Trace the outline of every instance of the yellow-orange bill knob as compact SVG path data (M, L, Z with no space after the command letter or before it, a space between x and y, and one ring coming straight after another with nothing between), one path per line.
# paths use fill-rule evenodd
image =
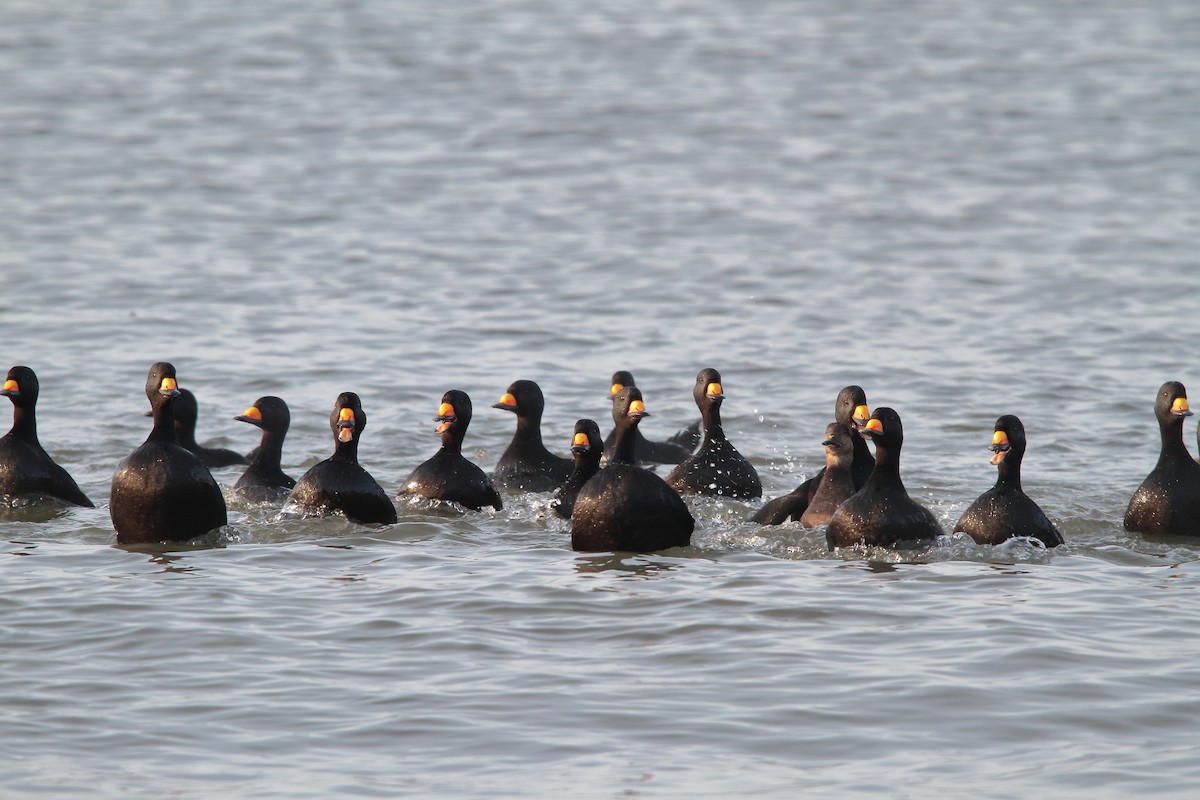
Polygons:
M10 379L5 381L2 390L8 392L19 392L19 386L16 380Z
M613 383L610 389L610 395L615 395L619 392L624 388L623 384L617 383Z
M510 393L505 393L499 398L498 404L508 407L517 407L517 399Z
M867 405L863 404L856 407L851 418L860 426L870 419L870 413Z
M714 382L708 384L706 392L709 397L724 395L721 384Z
M865 424L864 428L875 433L883 433L884 429L881 421L875 418L871 418Z
M990 448L994 453L993 457L989 460L992 465L999 465L1005 458L1010 449L1010 444L1007 435L1004 431L996 431L993 437L992 444Z
M167 377L162 379L159 390L164 392L177 390L177 382L175 378Z
M248 408L243 412L242 417L249 419L257 420L261 421L262 417L261 411L255 406L253 406Z
M453 406L448 403L441 403L438 409L436 419L443 419L452 418L456 415Z
M646 414L644 404L641 400L634 400L630 403L629 410L629 414Z
M344 422L348 421L352 423L354 420L354 413L352 409L348 408L344 408L340 410L339 417L339 422Z
M1172 412L1185 415L1190 415L1190 410L1187 399L1183 397L1177 397L1172 404Z
M573 446L589 446L590 444L587 434L580 432L574 435Z

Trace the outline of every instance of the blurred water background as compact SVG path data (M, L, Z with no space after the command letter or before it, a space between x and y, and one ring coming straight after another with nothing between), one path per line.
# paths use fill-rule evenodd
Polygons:
M1200 542L1148 542L1121 529L1126 501L1158 457L1153 397L1166 379L1199 388L1200 8L1185 2L690 2L218 2L6 0L0 13L0 356L39 372L41 441L98 504L97 509L0 508L0 796L16 798L639 797L1189 797L1200 780L1195 738L1200 702ZM295 477L332 451L327 415L339 391L358 391L370 420L359 456L389 492L437 447L430 420L445 389L467 390L476 404L466 452L490 469L513 433L513 416L488 408L514 379L537 379L546 394L545 441L565 454L576 418L593 417L609 430L609 374L632 369L652 414L642 430L660 439L696 418L690 386L702 366L723 372L726 432L758 468L768 497L787 492L824 463L820 444L838 389L854 382L905 419L905 483L947 526L995 479L986 448L997 415L1018 414L1030 435L1024 483L1068 540L1052 553L1021 544L982 548L949 538L925 553L826 552L822 531L745 523L759 503L693 499L694 546L652 555L575 554L542 495L507 494L504 512L476 514L398 503L400 522L379 528L231 502L229 528L192 546L117 549L106 505L112 469L148 432L142 383L155 360L171 360L200 401L200 441L249 451L258 431L231 419L263 394L281 395L293 410L284 466ZM214 471L230 487L239 468Z

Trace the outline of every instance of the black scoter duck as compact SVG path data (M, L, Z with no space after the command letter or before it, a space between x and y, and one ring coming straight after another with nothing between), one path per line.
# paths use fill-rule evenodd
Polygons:
M635 465L632 433L642 418L647 416L640 391L635 387L627 386L619 392L614 402L619 414L615 450L608 465L588 480L578 492L571 518L573 550L593 552L616 551L648 552L688 545L695 522L686 505L677 493L655 474Z
M875 443L875 465L866 484L837 508L826 529L826 540L830 549L858 545L894 547L903 544L928 542L943 532L932 511L910 499L901 479L899 469L903 432L900 416L891 408L881 407L876 409L861 432Z
M552 454L543 444L540 427L544 408L544 397L538 383L528 380L514 381L493 408L514 412L517 419L517 427L511 442L498 461L493 472L493 480L500 486L510 489L537 492L554 491L566 481L573 468L573 460Z
M261 444L255 449L249 465L234 486L234 492L246 498L258 501L282 498L295 486L296 481L283 472L281 465L282 446L290 425L290 411L285 401L275 396L263 396L234 419L254 425L262 430Z
M663 441L653 441L646 438L640 430L635 428L635 453L636 463L679 464L693 453L702 440L701 421L697 421ZM618 392L626 386L636 386L633 375L629 371L621 370L612 374L610 389L610 401L615 399ZM616 430L615 426L603 443L610 454L615 444ZM616 418L614 409L614 423Z
M65 469L56 463L40 444L37 434L36 408L40 387L35 371L26 366L13 366L8 372L0 394L9 398L13 405L13 425L9 432L0 439L0 496L43 496L86 507L94 507L93 502L85 495Z
M386 492L358 462L359 440L368 422L359 397L355 392L343 392L337 398L329 419L331 429L334 435L334 452L331 457L311 467L299 480L288 496L287 502L296 504L305 510L323 514L341 511L349 520L356 522L389 524L397 521L396 509Z
M113 475L110 498L110 513L119 544L150 543L164 541L186 541L227 524L227 512L221 489L199 457L179 445L174 424L174 404L179 395L175 368L169 362L158 362L150 368L145 388L153 413L153 427L145 442L119 463Z
M566 481L557 491L551 506L556 515L565 519L570 519L578 493L584 484L599 471L601 458L605 448L598 425L593 419L579 419L575 425L571 449L574 459L574 469Z
M870 415L864 390L856 384L842 388L835 402L835 420L845 428L850 435L853 445L852 476L856 490L864 485L874 466L874 458L859 432L859 427L869 419ZM815 475L802 483L790 493L776 498L768 502L751 517L751 521L765 525L775 525L800 520L820 485L825 469L823 466Z
M809 528L827 524L840 504L856 491L852 469L854 450L853 434L843 424L835 422L827 425L823 442L826 454L826 464L821 473L820 482L799 521L803 527Z
M1200 466L1189 454L1183 442L1184 419L1192 414L1188 405L1185 387L1180 382L1170 381L1161 386L1155 405L1155 412L1160 430L1161 446L1158 462L1132 496L1124 517L1124 528L1132 532L1154 535L1200 535Z
M501 497L488 475L475 464L464 457L461 452L463 439L472 417L472 403L467 393L459 390L450 390L443 395L435 420L439 423L434 432L441 436L441 447L434 455L415 469L402 483L399 491L400 495L415 495L455 503L479 512L486 505L498 511L504 507Z
M180 445L198 456L209 468L247 464L247 460L244 456L230 449L217 447L211 448L200 445L196 439L196 429L198 417L198 404L194 394L190 390L180 387L178 396L175 401L174 413L177 438Z
M1048 547L1055 547L1063 543L1062 536L1037 504L1024 493L1021 484L1021 468L1027 440L1021 419L1013 415L1005 415L996 420L991 448L994 454L990 462L998 466L998 477L994 487L985 492L961 515L953 530L968 533L979 544L999 544L1011 538L1024 536L1037 539Z
M674 468L666 478L668 484L682 494L697 494L743 498L759 498L762 493L761 482L755 469L726 438L721 422L720 407L725 396L719 371L707 367L698 374L693 391L695 401L700 410L704 427L704 438L699 450Z

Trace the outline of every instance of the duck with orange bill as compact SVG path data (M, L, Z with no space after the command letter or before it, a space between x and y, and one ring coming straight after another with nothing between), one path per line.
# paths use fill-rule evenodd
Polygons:
M649 552L689 544L695 523L690 511L679 495L658 476L634 464L633 438L631 434L641 419L649 415L645 408L640 390L635 387L624 387L614 400L618 425L615 449L607 465L586 482L578 492L571 518L572 548L579 551L618 551Z
M1155 402L1155 412L1160 434L1160 450L1157 463L1131 497L1124 518L1124 528L1129 531L1155 536L1200 536L1200 465L1190 455L1183 440L1184 419L1191 414L1184 385L1177 381L1168 381L1161 386Z
M543 444L541 426L545 403L542 390L536 382L529 380L517 380L511 384L493 408L511 412L516 416L516 430L510 443L496 464L492 477L496 484L507 489L535 492L550 492L561 486L572 472L573 466L572 460L551 453Z
M875 443L875 465L867 482L836 509L826 529L826 538L829 549L860 545L867 546L901 547L929 545L943 531L933 513L910 497L900 475L900 458L904 437L901 419L896 411L888 407L877 407L861 432Z
M955 532L966 532L978 544L1000 544L1014 537L1028 537L1039 541L1049 548L1063 544L1062 536L1039 506L1023 490L1021 479L1021 468L1027 445L1026 434L1021 420L1013 415L1004 415L996 420L990 450L994 453L990 462L999 469L995 485L981 495L961 516L955 526Z
M336 400L328 421L334 437L334 451L331 457L311 467L299 480L288 496L287 502L306 512L321 514L340 513L353 522L389 524L397 521L396 509L385 491L358 461L360 438L367 424L367 418L358 395L353 392L342 392Z
M144 389L153 413L153 426L146 440L119 463L113 475L110 496L110 515L120 544L139 544L190 540L227 524L227 513L223 495L220 488L201 459L178 444L174 420L174 404L179 394L175 367L168 362L158 362L150 368Z
M433 421L439 422L434 432L441 437L441 446L435 454L415 469L401 484L399 491L400 497L413 496L453 503L480 512L485 505L498 511L503 509L503 502L492 481L484 471L462 455L462 444L473 414L472 404L468 394L460 390L450 390L444 394Z
M654 441L647 438L640 429L635 429L634 434L635 439L634 452L636 463L679 464L693 453L702 440L701 421L697 421L663 441ZM636 386L634 376L628 370L617 370L611 377L609 396L611 403L624 386ZM604 440L605 450L611 453L615 445L616 426Z
M605 448L597 422L591 419L580 419L575 423L571 449L574 459L574 468L567 480L557 491L550 506L556 515L565 519L570 519L579 490L600 470L600 463Z
M260 445L252 452L251 462L234 486L234 493L251 500L260 501L284 498L297 482L283 472L281 464L283 443L290 426L290 411L285 401L275 396L263 396L234 419L254 425L262 430Z
M0 394L9 398L13 405L13 425L9 432L0 439L0 497L29 497L48 498L80 506L94 507L93 502L83 493L69 473L46 452L38 439L36 419L36 407L41 386L33 369L26 366L14 366L8 372Z
M693 390L693 397L701 413L704 427L704 437L699 449L670 472L665 481L680 494L694 494L751 499L761 497L763 488L754 466L739 453L724 432L720 412L725 396L720 374L716 369L706 368L699 372Z

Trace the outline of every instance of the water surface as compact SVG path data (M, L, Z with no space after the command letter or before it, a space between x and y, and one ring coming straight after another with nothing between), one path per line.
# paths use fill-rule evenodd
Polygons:
M1196 785L1197 543L1145 541L1120 527L1127 499L1158 457L1152 400L1166 379L1196 386L1200 15L1185 3L604 2L584 8L535 1L430 7L403 2L205 4L8 2L0 12L0 317L6 364L30 364L41 377L40 438L98 505L97 509L0 509L2 797L502 797L1086 796L1188 796ZM647 397L646 433L660 439L695 418L690 385L703 366L722 370L726 430L774 497L814 474L837 390L852 382L904 416L904 481L947 527L995 479L986 448L996 416L1018 414L1030 435L1024 482L1068 540L1052 554L1020 543L991 549L949 540L924 553L826 552L822 531L746 524L757 503L696 499L694 546L651 555L576 554L540 496L507 494L504 512L473 514L400 503L398 524L372 528L232 502L227 529L190 547L117 549L106 506L112 469L148 432L142 388L149 364L166 358L200 399L200 441L248 451L257 431L230 419L263 394L284 396L293 412L284 465L295 476L332 452L327 416L339 391L359 392L369 418L360 458L389 492L437 446L431 418L445 389L466 389L476 402L467 453L490 469L512 435L512 416L488 408L515 378L537 379L547 397L544 437L563 453L577 417L608 423L608 375L631 368Z

